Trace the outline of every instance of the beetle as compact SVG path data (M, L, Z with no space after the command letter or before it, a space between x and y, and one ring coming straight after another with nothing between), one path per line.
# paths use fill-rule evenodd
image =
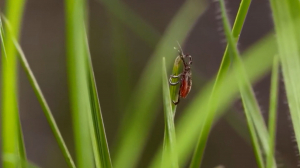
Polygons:
M191 70L192 60L192 56L188 54L187 55L183 54L182 50L178 50L179 54L180 57L183 63L183 72L177 75L172 74L171 76L170 74L169 83L170 85L175 86L179 84L180 82L180 86L178 96L178 100L176 101L172 100L172 101L175 105L179 104L180 100L180 98L186 98L190 91L192 86L192 74ZM172 79L181 79L176 82L174 82L173 84ZM186 61L185 58L189 58L189 62Z

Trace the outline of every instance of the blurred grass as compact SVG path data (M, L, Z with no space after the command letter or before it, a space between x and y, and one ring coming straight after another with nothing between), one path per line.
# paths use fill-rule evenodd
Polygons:
M89 130L88 120L88 116L90 111L90 104L88 94L88 76L86 58L86 41L84 24L85 24L86 9L86 5L84 0L66 0L65 2L66 6L65 10L66 14L67 48L67 61L69 82L70 96L70 101L73 120L73 125L75 145L77 168L85 168L94 167L90 133Z
M277 41L277 45L279 52L279 56L282 68L283 76L287 98L294 130L297 143L298 151L300 150L300 105L299 103L300 97L299 76L300 72L300 53L299 49L300 43L300 32L298 31L300 27L300 17L299 13L300 9L300 1L295 1L291 0L283 1L270 0L273 17L275 28Z
M2 43L2 53L4 53L2 57L2 108L2 150L3 162L2 164L3 168L13 168L17 166L16 162L12 162L6 159L12 156L23 157L17 159L26 159L23 142L19 142L19 140L22 140L22 136L20 128L18 109L18 100L17 77L18 75L17 70L16 51L14 45L12 41L9 37L5 36L0 38L5 40ZM21 19L23 15L25 0L15 0L13 1L7 1L6 8L5 12L8 20L10 21L12 26L11 35L19 39L20 30L21 26ZM3 29L1 29L1 36L3 35ZM7 29L5 26L5 30Z
M166 68L165 59L163 56L162 63L162 80L163 94L164 114L164 118L165 124L163 152L162 168L170 167L171 168L179 168L178 163L176 145L176 140L174 118L174 113L172 107L172 102L170 92L168 77Z
M172 60L175 56L173 47L176 41L182 43L193 26L195 22L201 15L205 8L205 3L202 1L187 0L183 5L166 30L164 35L158 44L154 52L144 70L133 94L133 98L129 102L126 108L124 117L120 127L119 135L114 157L113 156L114 167L119 168L130 168L136 165L145 143L155 115L155 110L158 107L159 103L157 95L158 95L161 78L157 77L161 72L161 68L155 68L160 64L162 55L167 58L166 67L172 66L168 58Z

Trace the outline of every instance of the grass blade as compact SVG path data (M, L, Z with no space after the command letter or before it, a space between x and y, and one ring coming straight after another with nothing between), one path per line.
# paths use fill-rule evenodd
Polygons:
M277 56L275 57L274 58L272 72L271 80L270 95L269 117L269 123L268 121L269 127L269 135L270 133L269 140L269 152L267 153L267 157L266 168L271 168L274 166L273 163L272 159L274 156L274 151L276 140L276 129L277 115L277 111L278 91L278 87L279 83L278 79L279 73L279 61Z
M176 145L176 139L174 121L174 114L172 108L172 103L170 93L168 78L165 63L165 59L163 56L162 67L162 76L163 92L164 112L165 124L164 143L164 147L162 164L162 168L169 167L174 168L178 168L178 163Z
M117 146L113 160L115 168L131 168L136 164L147 138L147 136L155 115L155 110L158 106L158 95L161 78L157 78L157 74L161 73L160 68L152 68L161 64L161 57L164 56L173 60L175 56L174 51L172 48L173 44L177 40L182 43L193 26L196 21L205 9L205 3L201 1L188 0L183 6L173 20L165 32L167 33L162 38L142 74L141 80L137 83L137 88L133 94L132 100L128 103L129 105L126 109L124 119L121 124L119 134L120 132L120 137L118 138ZM166 60L166 65L167 67L171 66L171 62Z
M214 113L216 112L211 109L213 108L211 102L213 101L209 101L209 105L208 109L209 111L209 115L205 116L204 126L200 133L199 139L193 157L192 161L190 165L190 168L195 168L200 166L201 164L206 144L207 139L215 117ZM235 41L238 41L239 36L241 32L248 10L251 3L251 0L243 0L240 5L236 19L233 28L232 33L235 39ZM228 46L227 46L220 66L214 86L212 92L210 96L210 99L214 99L217 95L215 93L215 89L221 82L227 73L230 65L230 61L229 57Z
M39 86L27 61L24 53L19 44L16 40L14 36L9 32L8 37L10 37L18 54L23 67L28 78L32 86L40 104L41 104L43 110L47 120L48 121L51 128L58 143L69 166L70 167L74 168L76 166L75 165L68 150L62 137L60 133L51 111L45 99ZM10 29L11 31L11 25L9 21L4 19L7 25L9 31Z
M73 125L75 140L75 145L77 160L77 166L80 168L86 168L93 167L93 155L91 143L91 136L89 130L89 121L90 105L88 93L89 93L88 86L88 76L86 58L85 27L85 11L86 5L84 0L66 0L66 24L67 38L67 49L68 61L67 61L69 81L70 93L70 98L73 121Z
M182 61L180 57L181 56L177 56L174 62L173 71L172 70L172 75L176 75L177 76L180 72L182 69ZM177 86L171 86L170 91L171 96L171 100L177 101L176 100L178 99L179 85L175 85ZM177 106L173 103L172 104L172 110L175 118L176 108ZM179 80L174 78L173 77L172 82L176 82Z
M278 1L274 0L270 0L275 26L277 41L279 52L279 56L281 64L287 97L292 121L298 148L300 151L300 103L299 105L300 95L299 79L300 69L300 53L299 49L300 43L299 33L300 23L300 17L299 13L300 7L300 2L295 0Z
M20 122L19 124L18 103L17 98L18 94L17 83L17 70L16 51L14 47L13 43L9 37L2 37L3 33L3 29L1 28L2 51L4 56L2 60L2 97L2 146L2 153L4 159L2 165L4 168L17 167L15 163L5 159L6 158L11 156L25 157L23 154L25 153L19 145L24 143L19 141L21 136L19 128ZM11 22L13 27L12 33L18 40L21 24L21 20L24 8L25 0L16 0L14 1L7 1L6 8L6 14L8 18ZM21 153L21 155L18 154Z
M87 36L86 39L85 37L86 45L87 63L88 81L89 95L91 107L90 115L90 119L89 123L93 125L89 127L93 130L91 132L94 149L96 164L97 167L102 168L112 168L112 165L108 147L102 116L98 94L96 86L96 83L93 70L89 48Z

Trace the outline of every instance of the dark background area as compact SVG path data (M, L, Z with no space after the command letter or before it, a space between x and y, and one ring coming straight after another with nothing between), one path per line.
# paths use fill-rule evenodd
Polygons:
M68 91L68 86L66 60L64 0L27 0L23 20L21 34L21 45L32 69L51 109L69 149L74 156L74 146ZM119 93L116 91L117 83L123 81L116 81L114 65L114 40L112 34L115 25L120 26L122 30L125 53L130 73L128 98L135 87L141 73L152 53L155 48L148 45L126 26L116 20L102 4L100 0L89 0L88 4L89 16L89 29L90 47L102 111L109 146L112 150L123 112L117 103ZM195 92L201 88L207 80L211 79L216 73L220 64L224 50L226 46L224 34L219 29L221 25L221 20L217 19L218 13L218 3L209 0L207 10L197 22L183 45L183 50L193 56L193 70L194 80L192 92L187 100L182 101L177 111L178 119ZM19 68L20 75L19 82L19 91L20 113L26 148L29 160L44 168L60 168L67 167L62 154L56 142L31 86L23 70ZM230 109L228 114L215 124L208 141L203 164L203 168L212 168L219 165L223 165L227 168L253 168L257 167L251 143L240 136L231 126L228 122L228 118L235 117L240 121L245 128L244 133L248 132L244 119L242 106L240 102L236 102L235 106ZM184 1L175 0L154 0L150 1L130 0L125 0L124 3L154 27L162 34ZM277 139L276 149L279 163L284 167L296 167L298 162L298 151L293 147L297 145L293 140L293 132L286 101L284 87L281 81ZM268 0L253 0L239 42L239 48L242 52L273 29L273 25ZM155 148L162 142L164 125L162 111L157 117L141 160L138 167L146 167L154 154ZM266 77L254 85L257 98L266 118L267 117L270 79ZM230 20L233 22L239 6L240 0L226 0ZM1 0L0 4L2 13L5 2ZM174 41L174 46L178 45Z

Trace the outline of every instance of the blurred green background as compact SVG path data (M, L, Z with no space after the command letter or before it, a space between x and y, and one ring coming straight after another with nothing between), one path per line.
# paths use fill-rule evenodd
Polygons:
M126 24L114 15L101 0L88 0L88 32L90 48L101 106L110 152L114 155L114 144L124 111L121 107L127 104L143 70L161 37L165 32L168 25L184 2L179 0L151 1L125 0L121 1L143 19L140 25L132 25L142 28L145 23L150 25L151 29L139 30L147 33L149 30L148 40L143 39ZM58 0L27 0L23 17L20 43L57 122L59 128L73 156L74 156L74 143L68 91L67 70L64 1ZM193 56L193 88L188 98L182 101L178 107L176 118L179 118L184 108L202 86L216 74L220 64L226 44L221 23L218 4L212 1L207 1L207 9L195 23L186 40L182 45L184 52ZM35 95L22 68L19 68L19 102L21 119L27 155L29 160L41 167L50 168L61 168L68 167L56 142ZM246 124L241 103L238 100L225 116L215 124L209 138L202 166L210 168L223 164L226 168L253 168L257 166L249 138L242 135L235 130L240 128L242 133L249 134ZM238 46L242 52L273 29L271 14L268 0L253 0L242 32ZM281 163L286 167L297 167L298 162L296 148L294 150L293 133L283 88L281 85L280 94L276 152ZM161 103L159 111L149 136L146 147L137 167L146 167L163 139L164 121ZM262 111L268 112L269 88L269 75L253 86ZM239 6L240 0L227 0L227 9L232 23ZM174 42L169 44L170 51L177 44L175 35ZM4 11L5 2L0 0L1 11ZM117 12L121 12L111 3L111 8ZM167 73L172 73L170 68ZM161 78L159 73L156 78Z

